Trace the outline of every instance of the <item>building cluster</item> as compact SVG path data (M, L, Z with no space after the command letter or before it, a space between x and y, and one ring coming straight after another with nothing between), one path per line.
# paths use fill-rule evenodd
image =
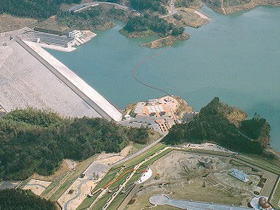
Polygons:
M87 30L87 31L74 30L69 32L68 32L67 36L65 35L56 35L54 34L37 31L29 31L25 33L24 38L26 40L44 44L57 46L65 48L69 48L82 45L90 40L94 37L96 36L96 34L92 32Z
M145 102L140 102L136 104L136 106L125 115L125 119L123 123L125 126L128 122L130 126L139 127L144 125L152 128L160 133L164 134L168 133L169 129L174 125L182 121L175 115L176 111L180 105L180 104L174 97L170 96L166 96L161 98L156 99L152 99Z

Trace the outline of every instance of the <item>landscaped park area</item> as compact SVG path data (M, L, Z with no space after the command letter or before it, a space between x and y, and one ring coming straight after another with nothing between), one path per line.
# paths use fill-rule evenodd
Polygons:
M279 179L280 169L277 162L269 163L264 159L235 153L221 148L213 144L205 144L201 146L191 145L183 145L179 147L171 147L161 143L160 142L139 155L129 159L128 147L122 157L118 154L104 154L79 163L69 162L64 162L64 168L68 166L69 170L60 171L60 176L53 177L53 180L39 180L38 176L21 186L25 189L30 189L37 194L58 202L63 209L126 209L130 210L148 208L153 207L153 209L175 209L177 208L169 205L163 205L153 206L150 199L158 195L163 195L173 200L179 200L214 205L234 206L245 209L249 207L250 201L257 196L264 196L268 197L271 204L277 207L280 195ZM147 173L148 169L152 171L152 175L143 179L144 182L139 181L140 177ZM128 154L127 161L118 162ZM99 175L97 169L101 171Z

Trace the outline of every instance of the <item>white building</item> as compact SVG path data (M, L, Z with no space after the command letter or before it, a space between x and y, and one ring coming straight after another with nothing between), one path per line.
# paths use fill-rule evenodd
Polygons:
M79 30L74 30L68 33L68 35L69 37L74 38L78 38L82 36L83 35L81 31Z
M233 169L235 168L231 169L230 170L229 176L230 175L236 178L245 183L249 181L249 179L247 177L248 175L241 171L237 169Z

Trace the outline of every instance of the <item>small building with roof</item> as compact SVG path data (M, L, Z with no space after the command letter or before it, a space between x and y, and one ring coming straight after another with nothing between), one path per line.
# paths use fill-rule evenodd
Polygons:
M230 175L235 178L236 178L241 181L245 183L249 181L248 177L247 179L248 175L244 173L244 172L234 168L233 168L231 169L230 170L229 176Z

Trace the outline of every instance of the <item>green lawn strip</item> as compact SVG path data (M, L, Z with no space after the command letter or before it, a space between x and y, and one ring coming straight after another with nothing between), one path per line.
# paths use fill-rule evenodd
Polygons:
M280 198L280 183L279 181L276 187L275 185L275 190L273 194L271 195L270 202L272 204L275 209L280 209L278 205Z
M133 184L135 182L141 177L143 172L141 172L139 171L143 171L147 169L149 165L153 163L155 161L166 155L174 149L171 148L167 149L161 153L151 159L143 164L143 166L142 164L138 170L139 172L135 173L133 177L128 181L127 185Z
M51 189L52 191L54 187L55 188L64 177L68 175L67 174L70 172L67 172L65 173L52 182L43 192L40 196L42 197L46 196L50 191L51 193Z
M279 167L268 162L262 158L260 157L257 158L257 157L252 158L252 157L245 155L235 155L235 158L243 161L256 166L270 172L275 174L280 175L280 167Z
M116 174L117 176L118 171L114 169L110 169L112 170L109 170L107 174L100 180L96 186L92 191L93 192L101 188L107 184L115 179L116 179ZM94 201L95 200L97 196L94 196L90 198L86 198L79 206L78 209L81 209L89 207ZM100 194L98 193L97 193L98 195Z
M93 190L94 191L100 188L101 188L117 178L118 172L116 171L109 171L103 178L96 186Z
M149 149L144 153L126 162L111 168L108 172L97 185L93 190L94 191L104 186L118 177L116 177L117 174L121 169L124 164L126 166L123 171L124 172L127 170L131 169L137 164L141 162L151 155L164 148L166 148L164 144L160 143ZM87 198L80 204L79 208L89 207L94 200L96 199L94 198ZM112 185L109 189L112 189L112 187L116 187L123 182L130 173L128 173L123 177ZM104 195L98 202L93 206L97 209L99 208L95 207L101 205L100 209L106 202L108 200L105 200L105 202L103 202L104 198L103 197L108 197ZM99 203L103 203L104 204L103 205L101 204ZM139 178L142 175L140 174ZM118 174L121 175L122 173ZM110 195L108 198L109 199Z
M167 154L173 150L172 148L169 148L167 149L154 157L147 161L143 164L142 163L141 168L143 167L145 168L147 167L155 161L159 159Z
M115 170L111 170L113 171L109 171L107 174L98 184L93 190L94 191L102 187L112 181L116 179L117 177L117 171ZM94 196L90 198L87 198L82 202L78 208L79 209L83 209L89 207L94 200L95 200L97 196ZM128 177L129 176L131 172L126 174L123 177L117 181L110 186L109 189L113 189L118 188L119 185L125 181L126 177ZM107 196L104 195L102 198ZM101 193L97 193L98 195ZM102 205L105 205L106 201L105 203ZM101 199L100 199L101 201L103 200ZM100 202L99 200L98 203ZM121 175L120 173L119 175ZM108 194L110 194L109 192Z
M109 189L114 189L119 187L119 185L121 185L132 172L133 171L129 172L124 175L122 176L124 177L122 177L111 185L110 184Z
M120 205L129 193L130 191L125 192L127 193L119 193L115 199L114 199L110 205L109 204L108 210L116 210Z
M100 195L101 191L97 193L91 197L86 197L83 201L78 207L77 210L83 210L89 208L90 206L96 198Z
M129 185L135 183L142 175L142 173L135 173L133 177L128 181L126 185Z
M126 161L128 162L123 163L123 165L125 165L127 167L133 166L138 164L143 161L148 157L149 157L157 152L162 149L166 147L166 145L160 143L151 148L147 150L147 151L136 157L131 160Z
M94 204L94 208L92 209L96 210L94 209L98 210L102 209L102 208L106 203L110 197L111 197L113 193L108 193L108 192L102 196L97 202L97 203Z
M72 173L69 177L60 187L55 193L51 196L50 201L57 201L61 196L75 181L82 173L82 172L86 170L92 162L93 162L97 155L95 155L82 162L77 166L76 170L72 172Z
M143 164L138 170L139 171L143 171L147 169L147 167L155 161L159 159L167 154L173 150L170 148L169 148L151 159ZM122 193L118 194L118 195L111 204L108 209L110 210L117 209L117 208L123 201L128 194L130 192L127 192L123 194ZM138 180L141 177L142 173L143 172L138 172L140 173L135 173L133 177L128 181L126 185L128 186L132 184ZM122 182L118 183L121 184Z

